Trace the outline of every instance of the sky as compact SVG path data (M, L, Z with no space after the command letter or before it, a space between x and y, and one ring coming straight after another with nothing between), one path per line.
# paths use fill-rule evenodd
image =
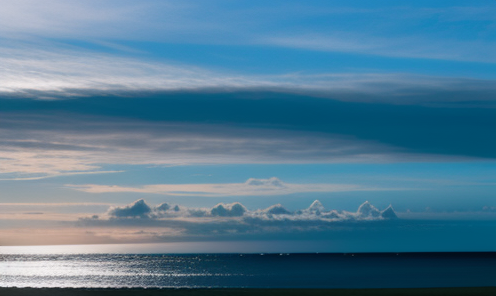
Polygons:
M124 1L0 0L0 246L87 244L190 243L197 252L213 250L253 252L290 248L292 252L496 251L496 194L496 2L492 1L281 1Z

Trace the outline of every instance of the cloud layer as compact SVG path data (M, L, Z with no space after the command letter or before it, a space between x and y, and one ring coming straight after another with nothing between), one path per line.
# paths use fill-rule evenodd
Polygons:
M206 197L221 196L260 196L283 195L307 192L332 192L355 191L390 190L382 188L371 188L350 184L293 184L283 182L275 177L268 179L258 179L250 178L245 183L205 184L168 184L146 185L138 187L130 187L111 185L112 186L104 185L89 184L81 185L65 185L68 187L77 190L90 193L117 193L122 192L145 193L160 194L176 196L202 196Z
M423 58L487 62L495 62L494 49L495 45L490 25L495 8L484 1L463 6L456 6L450 2L439 5L422 4L418 5L407 4L397 6L378 3L352 5L348 2L333 2L332 6L325 3L303 3L296 1L277 1L258 3L254 8L251 4L239 3L226 5L226 1L213 1L207 4L201 1L183 1L179 4L171 1L142 1L138 4L131 1L73 1L46 0L42 6L38 1L28 0L2 1L3 8L0 14L0 37L31 39L33 35L42 38L69 38L83 40L128 40L210 44L265 45L343 52L353 52L398 57Z
M0 173L11 174L2 179L28 178L28 179L69 174L96 173L101 172L101 164L160 165L235 163L283 163L328 162L358 162L363 161L378 162L401 158L403 154L392 148L369 141L361 141L354 138L305 132L250 128L239 128L204 124L204 125L134 121L130 122L110 120L98 122L98 118L83 118L77 120L61 117L54 123L49 122L50 117L42 119L35 117L31 120L27 117L20 118L14 114L0 117L0 155L2 162ZM163 193L183 190L175 187L157 185L144 188L111 188L101 185L98 190L103 191L137 191ZM215 193L220 194L228 194L228 190L219 188ZM86 187L87 192L97 188ZM69 120L63 124L59 121Z
M277 204L264 209L249 210L239 202L229 203L220 203L211 208L194 208L164 203L154 206L148 205L144 199L140 199L128 205L112 207L102 217L102 219L123 219L127 221L138 219L163 220L178 218L193 218L194 221L213 221L217 222L216 217L229 217L234 219L247 218L267 220L277 220L298 221L315 220L327 222L334 222L350 220L358 221L361 220L367 220L396 219L397 215L391 205L383 210L379 210L367 201L360 205L356 212L352 212L333 210L327 210L317 199L307 208L295 211L290 211L284 208L281 204ZM205 218L206 220L198 220L195 218ZM90 220L95 220L93 216ZM81 219L85 222L85 217Z
M425 109L419 114L397 107L373 113L367 111L368 106L354 105L356 109L348 109L347 105L329 104L317 100L304 105L310 98L302 98L290 104L278 99L262 101L246 99L238 104L254 113L244 114L230 98L205 104L206 98L190 101L180 99L147 99L109 100L93 98L86 104L78 100L47 102L19 101L33 107L22 112L16 111L16 100L2 101L8 109L12 103L13 111L0 112L0 155L2 162L0 179L33 179L64 175L104 173L119 173L114 169L107 169L105 165L119 164L126 165L240 164L315 163L384 163L402 161L445 161L476 157L494 157L494 139L486 134L494 132L492 110L452 109L442 111ZM124 189L101 186L101 191L173 192L175 188L156 186ZM460 115L470 118L470 126L459 121ZM90 112L108 112L102 117ZM81 110L78 115L65 110ZM411 122L420 116L423 122ZM201 112L205 108L214 109L210 112ZM356 114L360 114L360 120L354 120ZM221 188L215 193L223 194ZM114 108L119 103L122 109Z
M275 233L310 233L327 231L344 223L354 223L362 221L384 221L398 218L391 205L384 210L380 211L368 202L363 203L356 212L351 212L325 209L319 201L314 201L308 208L295 211L289 211L279 204L263 209L249 210L238 202L228 204L220 203L211 208L191 208L163 203L156 206L151 206L142 199L123 207L112 207L104 215L81 218L78 223L85 227L166 227L175 230L175 235L184 236L209 236L266 234Z
M141 59L70 49L33 49L31 45L25 45L20 48L0 47L0 64L2 68L0 75L0 95L10 97L30 98L50 100L64 98L78 98L97 95L116 95L128 96L138 92L189 91L217 92L247 91L269 91L311 95L347 101L372 102L384 102L398 104L424 104L458 102L474 100L473 96L477 96L476 101L494 102L494 96L496 89L492 80L440 77L399 73L390 74L378 73L331 73L307 74L303 73L263 74L236 74L232 71L212 70L202 67L180 63L151 62ZM456 95L457 92L472 93L471 97Z

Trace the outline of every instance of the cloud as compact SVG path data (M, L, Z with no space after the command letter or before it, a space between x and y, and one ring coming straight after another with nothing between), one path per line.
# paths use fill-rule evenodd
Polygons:
M292 213L290 212L280 204L275 204L277 205L273 205L263 210L264 213L272 215L289 215Z
M366 201L359 207L356 214L360 217L374 217L372 218L380 217L388 219L393 219L397 218L397 216L392 206L393 205L390 205L385 209L381 211L376 208L367 201Z
M276 75L244 74L226 70L215 70L182 63L167 63L159 61L152 62L136 58L70 49L33 49L32 44L18 47L1 47L0 64L2 68L0 75L0 95L13 98L30 98L48 100L116 95L121 96L139 95L144 92L203 92L266 91L310 95L347 101L374 102L383 102L397 104L420 104L470 101L476 95L478 101L486 101L493 102L496 89L492 80L442 77L397 73L390 74L380 73L285 73ZM470 92L472 96L455 95L458 92ZM297 40L297 44L306 44Z
M106 166L114 164L127 165L245 164L253 163L264 164L287 163L382 163L412 161L455 161L472 159L464 156L487 151L485 157L494 155L492 139L485 134L491 131L491 125L483 125L492 119L483 114L476 119L481 121L477 129L455 134L451 131L457 123L447 126L447 138L432 129L431 121L425 121L425 126L408 129L414 137L406 143L414 147L400 147L371 140L374 136L385 142L397 139L396 133L388 134L389 125L381 128L385 135L377 135L376 128L370 120L367 127L361 123L353 127L347 120L341 125L359 132L373 127L363 135L370 140L362 140L357 137L307 130L276 129L277 125L264 128L244 127L240 124L234 125L184 123L121 119L117 118L75 115L53 116L13 112L0 115L0 155L2 162L0 179L15 180L31 180L49 177L122 172ZM154 193L177 191L181 194L182 189L158 185L144 188L110 188L102 185L101 190L140 191ZM439 135L439 142L423 141L433 134ZM456 112L446 122L459 118L456 114L474 116L464 112ZM460 145L460 137L472 140L465 145ZM268 187L263 184L257 187L244 185L251 189ZM429 150L437 151L443 154L428 154ZM331 119L326 126L336 124ZM285 189L272 186L280 191ZM251 126L261 126L255 122ZM310 129L315 127L311 121Z
M163 212L164 212L170 209L171 208L169 204L167 203L163 203L158 205L154 208L158 211Z
M51 38L57 38L66 37L79 38L118 37L124 38L132 32L136 35L152 29L152 25L140 20L143 15L158 18L157 14L152 11L161 10L163 20L174 21L173 14L179 12L181 5L174 5L169 1L141 1L137 3L130 1L107 1L103 2L91 0L83 1L74 1L48 0L41 3L34 0L21 0L17 1L5 0L1 2L3 8L0 14L0 35L20 38L34 35Z
M244 215L247 210L243 205L237 202L235 203L229 204L225 204L221 203L215 206L210 212L212 216L229 217L239 217Z
M141 199L136 201L132 204L124 207L114 207L109 210L108 213L109 216L117 218L147 218L149 213L151 212L151 208L147 205L143 199Z
M93 41L106 40L128 40L173 43L186 43L244 45L266 45L303 48L313 50L326 50L392 56L494 62L494 41L484 36L491 36L491 27L486 25L487 21L493 20L494 6L483 3L460 7L446 5L431 7L427 4L417 7L408 6L374 5L367 7L350 6L349 3L321 4L290 1L260 5L256 9L251 5L240 3L228 5L223 1L216 1L206 4L200 1L142 1L138 3L131 1L73 1L47 0L41 4L34 0L3 0L0 15L0 36L9 38L38 39L64 38ZM467 34L479 36L477 41L465 38ZM472 22L470 26L458 26L459 21ZM446 23L458 29L445 30ZM289 33L300 34L288 37ZM308 23L308 19L316 20Z
M296 98L280 94L271 99L270 94L264 93L269 99L256 100L249 93L247 99L239 99L240 93L209 101L213 97L222 97L226 94L211 95L202 94L191 100L189 93L179 97L125 98L121 97L103 98L88 98L50 102L2 99L0 115L0 179L17 180L34 180L48 177L121 172L105 166L115 164L128 165L240 164L319 163L380 163L414 161L459 161L477 157L495 158L495 140L487 134L494 133L494 117L491 109L471 108L413 108L413 112L401 106L374 105L378 113L364 111L371 105L334 102L306 97ZM161 188L157 186L139 189L149 191L172 191L171 187ZM398 137L398 128L409 137ZM458 118L470 118L470 126ZM245 106L249 112L241 112L239 106ZM202 106L213 109L210 113L204 111ZM19 106L24 106L27 110L19 111ZM115 108L116 103L123 108ZM424 118L420 123L416 118Z
M116 173L120 171L102 169L103 164L156 165L172 165L234 163L294 163L317 162L359 162L364 161L379 162L402 158L404 154L395 151L397 149L369 141L358 140L354 138L311 132L235 127L205 124L201 125L191 124L132 121L125 122L112 119L91 118L68 119L57 117L63 124L53 124L50 118L30 118L27 114L22 121L13 114L0 117L0 157L2 161L0 172L4 174L1 179L17 180L81 174ZM124 188L100 186L99 190L112 191L138 191L158 193L188 194L191 190L180 186L157 185L140 188ZM238 184L239 189L262 190L266 191L270 188L284 190L278 186ZM220 194L229 194L234 185L227 188L206 189L198 185L198 190ZM97 186L90 190L97 191Z
M379 217L380 215L380 211L369 203L367 200L366 202L361 205L359 207L357 212L359 216L368 217L366 216Z
M364 223L386 223L397 218L391 206L377 214L363 211L364 207L376 208L365 202L356 213L338 210L326 210L320 202L316 201L308 208L292 212L287 210L280 204L264 209L249 210L238 202L228 204L220 203L211 208L190 208L182 206L170 207L161 205L150 206L142 199L126 206L113 208L103 215L91 215L79 219L77 226L94 229L103 228L123 228L136 229L148 233L152 230L157 233L156 240L187 240L210 239L260 237L268 237L286 235L316 235L349 227L354 228L369 225Z
M244 183L235 183L193 184L167 184L147 185L136 187L130 187L111 185L83 184L85 185L65 185L69 188L90 193L116 193L123 192L144 193L161 194L175 196L203 196L207 197L222 196L255 196L284 195L296 193L311 192L335 192L358 191L390 190L392 189L366 187L350 184L299 184L285 183L277 178L273 177L269 179L258 179L250 178Z
M103 174L114 173L119 173L126 172L121 170L119 171L103 171L99 170L97 171L93 171L71 172L53 172L50 174L46 174L47 172L43 172L45 174L41 176L31 177L15 177L0 179L0 181L18 181L33 180L37 180L56 177L64 176L83 175ZM42 173L42 172L38 172L38 173Z
M238 87L253 83L243 77L235 78L192 66L145 62L137 59L113 56L104 54L65 50L46 51L42 50L16 49L1 48L0 62L4 70L0 75L0 93L45 99L61 97L78 97L90 94L98 94L142 90L179 90L220 87ZM261 80L259 84L264 84Z
M325 210L325 209L321 202L317 200L315 200L309 207L307 210L313 213L317 213L324 212Z
M386 209L381 212L381 217L389 219L394 218L392 219L397 218L397 216L392 206L393 205L389 205Z
M483 206L482 210L486 212L496 212L496 206Z
M140 235L134 237L153 241L170 240L174 241L189 240L204 240L260 238L291 237L302 235L318 236L323 233L336 231L343 228L352 228L366 226L370 223L388 223L396 218L396 215L364 215L363 213L332 210L328 211L322 206L318 212L312 207L292 212L285 209L280 205L275 205L265 209L249 210L238 202L228 204L220 203L211 208L190 208L182 206L150 206L143 200L139 200L126 206L115 207L103 214L90 214L77 220L76 225L99 233L101 228L104 232L126 229L142 234L146 233L146 236ZM393 210L388 208L380 213ZM321 202L315 201L314 205Z
M420 216L408 213L396 213L391 206L379 210L367 201L359 207L357 211L351 212L335 209L328 209L317 200L308 207L293 211L287 210L281 205L276 205L263 209L246 209L242 216L230 215L219 216L211 211L218 208L219 204L208 208L195 208L164 203L152 205L141 199L128 205L114 206L113 209L132 211L120 216L111 215L118 212L109 211L105 212L105 208L92 212L78 211L79 220L63 216L54 215L52 210L47 208L30 208L23 206L19 210L21 221L11 220L4 214L0 217L9 227L0 228L1 237L4 245L24 244L93 243L143 243L147 242L222 241L228 240L251 241L304 240L302 241L329 239L333 244L343 239L347 241L353 237L363 243L363 237L369 238L371 243L377 240L381 233L386 235L388 242L402 241L407 238L411 244L429 232L435 230L434 239L444 233L445 225L450 225L453 241L459 238L461 227L470 233L475 229L484 229L484 233L492 233L487 226L494 228L495 212L437 213ZM239 203L221 204L224 209L245 208ZM376 209L380 212L379 216L370 212L362 211L367 208ZM30 215L25 212L43 212L43 215ZM24 235L28 232L36 236Z
M106 217L109 219L123 219L127 221L136 219L141 220L145 218L157 221L165 221L188 218L190 223L206 223L213 222L214 224L220 222L215 218L231 218L239 222L245 219L252 219L272 221L314 221L333 222L349 220L370 220L393 219L397 217L391 205L382 211L376 208L367 201L362 204L356 212L352 212L332 210L326 210L322 204L317 200L312 203L310 207L292 212L284 208L281 204L277 204L264 209L248 210L245 206L238 202L228 204L220 203L211 208L191 208L175 205L173 207L167 203L163 203L156 206L149 206L144 199L140 199L128 205L119 207L112 207L101 217ZM98 219L98 217L92 216L87 219L93 220ZM87 218L82 218L83 222Z
M280 36L270 37L260 40L261 43L270 44L287 47L304 49L318 51L356 53L369 54L390 57L399 57L465 61L489 63L496 63L496 55L493 54L496 49L496 43L484 41L456 41L443 39L437 40L424 37L415 36L394 38L378 36L363 35L357 32L347 32L333 35L305 34L298 36Z

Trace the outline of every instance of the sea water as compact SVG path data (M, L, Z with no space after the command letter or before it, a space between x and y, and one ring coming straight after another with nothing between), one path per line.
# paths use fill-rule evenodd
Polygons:
M394 288L496 286L496 253L415 253L297 254L274 254L6 254L0 255L0 287L66 287L83 288L106 287L116 288L127 287L159 288L232 287L265 288Z

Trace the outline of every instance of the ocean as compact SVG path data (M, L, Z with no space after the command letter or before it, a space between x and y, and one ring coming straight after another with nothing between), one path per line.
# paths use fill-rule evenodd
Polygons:
M224 287L235 288L392 288L469 287L496 286L496 253L353 253L326 253L290 254L286 253L256 254L0 254L0 287L62 287L85 288L220 288Z

